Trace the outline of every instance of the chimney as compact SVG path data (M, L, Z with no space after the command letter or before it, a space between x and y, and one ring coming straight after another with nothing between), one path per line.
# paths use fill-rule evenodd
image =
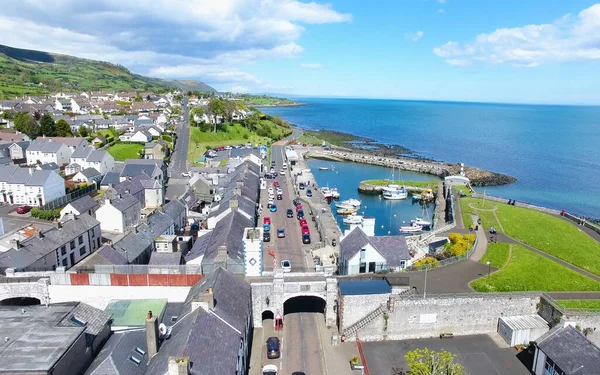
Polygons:
M152 311L149 311L147 315L146 324L146 335L148 358L150 359L157 354L158 350L158 321L156 317L152 315Z
M236 199L230 199L229 202L229 208L231 208L233 210L237 210L238 208L238 200Z
M35 169L33 168L29 168L29 174L32 175L33 175Z
M56 220L54 224L56 225L54 226L58 229L61 229L62 227L62 223L58 220Z
M15 244L14 248L18 250L22 247L21 246L20 240L14 240Z
M168 357L168 371L167 375L188 375L190 370L190 357Z
M43 235L42 230L41 230L37 232L37 234L39 238L43 238L44 237L44 233Z
M192 311L196 310L197 308L201 308L207 311L214 308L215 305L214 300L214 296L212 288L210 288L206 291L195 298L192 302Z
M118 194L117 196L120 200L122 198L121 194Z

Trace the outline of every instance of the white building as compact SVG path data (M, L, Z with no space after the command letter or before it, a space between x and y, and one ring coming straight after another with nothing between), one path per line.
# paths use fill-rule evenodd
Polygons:
M137 225L139 221L141 213L141 204L139 200L130 194L118 195L115 199L111 199L105 200L103 205L96 211L96 218L100 223L101 229L104 231L123 233L126 229Z
M32 165L36 164L55 163L60 166L69 162L69 159L72 153L71 149L63 143L54 142L49 138L39 138L33 141L32 141L26 151L27 164Z
M84 196L67 204L61 211L61 220L70 215L78 215L87 214L95 218L95 212L99 207L99 203L88 195L84 195Z
M119 137L120 140L124 142L135 142L146 143L151 141L153 136L144 129L138 129L137 131L131 132L126 133L120 136Z
M114 158L107 152L102 150L95 150L94 147L88 145L79 147L71 154L69 167L69 171L72 172L77 173L75 164L79 165L79 170L84 170L90 168L95 168L102 176L113 169L115 162Z
M41 206L52 200L65 196L65 187L63 178L54 171L50 170L37 170L33 168L20 168L16 166L0 166L0 202L11 204L21 204L33 206Z
M245 228L243 238L245 261L245 276L262 276L262 267L263 261L262 257L263 253L263 230L262 226L257 228Z

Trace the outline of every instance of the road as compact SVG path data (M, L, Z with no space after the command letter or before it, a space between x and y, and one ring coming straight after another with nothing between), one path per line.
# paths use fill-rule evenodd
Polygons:
M182 109L183 121L178 122L176 129L177 139L175 148L171 156L170 171L172 177L180 176L181 173L187 171L187 156L188 152L190 131L189 118L188 98L185 95L182 100Z

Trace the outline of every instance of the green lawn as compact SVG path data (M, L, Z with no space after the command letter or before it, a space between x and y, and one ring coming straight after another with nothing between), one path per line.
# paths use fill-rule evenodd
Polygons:
M304 134L299 138L298 138L297 142L303 144L310 144L319 146L322 144L322 140L312 135Z
M600 311L600 300L557 300L556 302L561 306L572 309L583 309Z
M510 249L509 250L510 245L507 243L489 243L486 253L480 262L484 264L489 261L491 266L496 268L500 268L504 266L509 257Z
M470 190L465 186L453 186L453 189L457 191L457 192L461 192L465 194L467 196L472 196L472 194Z
M107 149L110 155L111 155L118 161L122 161L128 159L139 159L140 155L140 151L142 151L145 145L138 143L117 143Z
M381 180L368 180L362 181L362 183L369 184L377 186L386 186L390 184L395 184L416 187L429 188L434 189L441 180L429 181L411 181L391 180L383 179Z
M503 292L526 291L600 291L600 283L578 273L518 245L513 245L511 261L504 268L491 274L489 278L485 276L470 283L473 289L480 292Z
M152 311L154 316L160 317L167 304L167 299L144 299L140 300L111 300L105 310L107 312L112 315L113 322L112 326L144 326L146 321L146 316L148 311Z
M483 203L480 199L470 198L461 198L460 200L462 216L465 228L469 228L473 223L471 218L471 214L475 214L478 215L482 222L483 227L487 229L494 227L498 230L500 229L497 221L492 211L492 209L499 206L498 203L487 201ZM471 205L479 209L477 210L471 207Z

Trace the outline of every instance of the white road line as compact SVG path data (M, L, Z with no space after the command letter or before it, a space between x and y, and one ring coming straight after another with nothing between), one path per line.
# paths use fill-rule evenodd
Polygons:
M318 343L319 341L319 346L321 354L323 375L327 375L328 374L328 370L323 346L321 333L319 320L318 322L317 320L316 322L317 316L313 316L313 319L315 319L319 338Z

